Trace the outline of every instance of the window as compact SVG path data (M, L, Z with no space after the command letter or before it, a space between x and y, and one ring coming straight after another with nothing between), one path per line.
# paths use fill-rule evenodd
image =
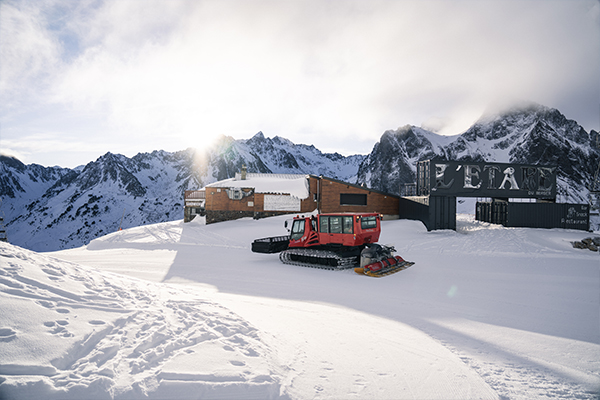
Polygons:
M304 230L305 222L302 218L302 220L295 220L293 223L291 237L292 240L297 240L301 238L304 234Z
M361 228L364 229L368 229L375 228L377 225L377 217L375 216L371 216L367 217L362 217L361 220Z
M329 231L329 217L320 217L320 232L324 233L328 233Z
M226 189L227 193L229 198L233 200L241 200L243 196L242 190L238 188L234 188L232 189Z
M340 216L331 216L333 217L329 217L329 225L330 233L342 233L342 217Z
M344 216L343 219L343 233L347 233L352 234L353 232L353 217L351 216Z
M340 196L340 205L351 205L366 206L367 204L367 194L359 194L341 193Z
M353 233L353 216L321 216L320 219L320 233Z

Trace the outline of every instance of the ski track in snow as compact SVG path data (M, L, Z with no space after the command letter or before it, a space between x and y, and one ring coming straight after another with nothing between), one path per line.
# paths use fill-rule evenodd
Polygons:
M585 232L558 230L516 229L478 222L459 214L457 231L427 231L415 221L384 221L380 243L393 243L405 259L417 262L410 269L382 279L363 278L352 271L335 272L281 265L276 255L253 254L249 249L253 238L282 235L284 216L255 221L248 219L206 226L200 219L187 224L178 221L129 229L98 238L84 248L52 253L65 261L0 243L0 299L3 313L0 322L0 398L182 398L401 399L407 398L598 399L600 384L600 260L597 254L572 248L569 242L586 236Z
M498 345L488 338L457 331L455 327L447 327L443 335L436 335L444 338L439 340L447 348L455 354L468 366L485 380L501 399L555 398L560 399L598 399L598 363L595 358L599 354L596 346L583 345L583 350L592 351L588 358L589 370L584 373L577 369L566 366L570 364L577 364L572 360L563 364L561 360L555 362L544 356L537 358L526 355L527 351L520 352ZM515 334L524 334L520 332L512 332L507 329L505 339L510 341ZM560 345L565 345L564 349L568 349L568 343L556 343ZM486 331L478 326L477 331ZM582 387L581 382L587 383ZM558 345L556 349L562 348Z

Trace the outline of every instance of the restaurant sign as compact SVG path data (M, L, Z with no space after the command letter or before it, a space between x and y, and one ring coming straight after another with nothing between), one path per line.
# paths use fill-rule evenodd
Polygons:
M556 167L500 163L485 163L429 160L420 162L417 166L417 192L422 195L468 197L515 198L527 198L556 199Z

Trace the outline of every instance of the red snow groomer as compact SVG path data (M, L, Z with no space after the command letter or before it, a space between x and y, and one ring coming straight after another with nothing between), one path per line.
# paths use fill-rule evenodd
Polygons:
M257 239L252 244L252 251L260 253L280 253L280 259L283 263L324 269L334 270L354 268L357 273L375 277L386 276L410 267L414 263L405 261L399 256L392 256L395 251L393 246L380 245L376 243L381 233L381 215L373 213L355 214L345 213L333 214L320 214L308 217L297 217L293 219L290 235Z

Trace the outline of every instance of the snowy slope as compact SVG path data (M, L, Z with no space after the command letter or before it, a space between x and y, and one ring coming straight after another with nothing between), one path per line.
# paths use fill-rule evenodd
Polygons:
M0 394L37 398L253 398L470 399L597 398L600 388L600 261L598 253L571 248L570 242L586 235L579 231L507 228L478 222L460 215L457 231L428 231L415 221L384 221L381 243L394 243L402 256L417 263L410 269L382 279L367 278L350 271L335 272L283 265L276 255L251 253L250 244L254 238L282 234L285 216L259 220L247 219L205 226L200 220L187 224L177 221L128 229L93 240L88 246L42 256L10 245L1 245L0 299L4 315L0 328Z

